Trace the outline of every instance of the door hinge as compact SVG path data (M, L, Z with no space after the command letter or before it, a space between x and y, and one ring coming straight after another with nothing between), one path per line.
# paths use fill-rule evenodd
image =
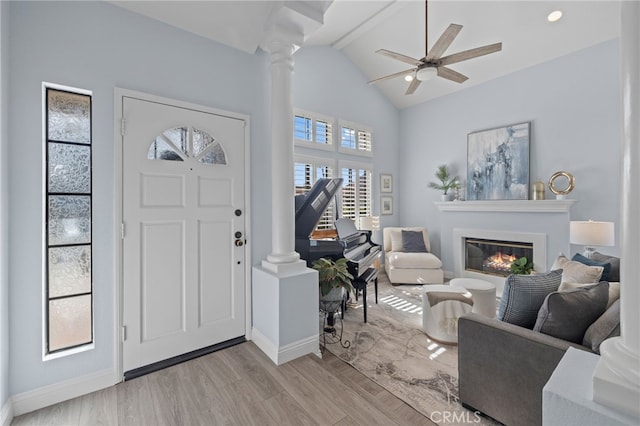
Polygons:
M126 120L123 118L121 118L121 127L120 132L121 130L121 135L124 136L126 132L125 131Z
M121 239L124 239L125 237L125 224L123 223L121 223Z
M126 339L126 326L122 326L121 329L121 340L123 343Z

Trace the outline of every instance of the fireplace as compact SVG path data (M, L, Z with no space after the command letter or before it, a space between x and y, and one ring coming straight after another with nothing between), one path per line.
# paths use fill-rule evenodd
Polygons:
M547 252L547 234L483 229L471 229L453 228L453 237L454 277L481 279L495 284L497 296L501 296L504 285L505 277L510 274L507 264L513 257L517 258L524 256L533 260L535 271L546 272Z
M481 273L505 277L510 274L510 267L513 262L523 256L530 260L533 260L533 243L527 242L493 240L464 237L465 254L464 258L465 270Z

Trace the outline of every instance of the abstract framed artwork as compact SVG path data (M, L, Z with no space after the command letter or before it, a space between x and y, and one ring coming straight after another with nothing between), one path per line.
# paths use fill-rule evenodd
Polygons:
M529 173L530 121L476 132L468 133L467 156L467 183L466 200L525 200L529 198Z
M393 188L392 178L392 174L380 174L380 192L383 193L391 193Z
M393 200L391 196L382 196L381 199L381 214L384 215L392 215L393 213Z

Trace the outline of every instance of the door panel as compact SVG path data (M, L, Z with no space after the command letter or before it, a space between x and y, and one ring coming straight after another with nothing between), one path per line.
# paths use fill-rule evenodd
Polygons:
M123 371L127 371L244 335L245 331L245 247L235 245L235 232L245 233L244 215L235 215L236 208L244 212L245 162L244 121L192 108L186 108L124 96L122 100L126 132L123 137L123 220L126 232L123 242L123 324L127 330L123 348Z

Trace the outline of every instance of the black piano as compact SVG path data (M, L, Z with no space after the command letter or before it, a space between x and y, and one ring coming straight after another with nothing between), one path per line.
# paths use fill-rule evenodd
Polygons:
M315 228L331 201L335 196L342 184L342 178L324 178L316 181L313 187L306 193L295 197L295 249L310 268L313 261L323 257L335 260L343 257L347 259L349 271L354 278L352 284L356 290L356 298L358 291L362 291L364 307L364 319L366 323L366 288L369 283L374 282L377 304L377 277L378 269L373 264L380 258L381 246L371 241L371 231L357 230L354 223L349 219L336 219L336 227L337 233L314 233Z

